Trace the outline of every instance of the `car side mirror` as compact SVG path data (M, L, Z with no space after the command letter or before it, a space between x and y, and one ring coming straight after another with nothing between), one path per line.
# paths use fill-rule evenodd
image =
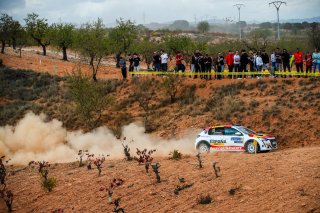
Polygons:
M243 135L239 132L236 132L235 135L237 136L241 136Z

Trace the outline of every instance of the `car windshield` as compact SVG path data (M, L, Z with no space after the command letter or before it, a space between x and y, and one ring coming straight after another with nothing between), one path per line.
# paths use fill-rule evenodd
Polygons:
M239 126L238 129L242 132L246 134L258 134L252 130L242 126Z

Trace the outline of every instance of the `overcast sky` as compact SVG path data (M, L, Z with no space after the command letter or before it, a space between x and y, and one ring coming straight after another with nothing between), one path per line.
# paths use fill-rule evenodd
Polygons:
M23 20L28 13L34 12L47 19L51 23L62 21L63 22L69 22L78 24L94 20L101 17L106 25L113 23L120 17L133 20L137 23L144 23L145 16L145 23L156 22L161 23L181 19L183 19L194 22L195 15L198 21L208 19L222 19L229 18L238 20L238 11L233 5L237 3L241 3L246 5L241 10L241 20L250 22L255 20L259 22L276 20L276 10L273 6L269 8L268 3L273 0L0 0L0 11L10 15L24 24ZM320 15L320 0L287 0L287 6L283 5L280 10L280 19L288 19L311 18Z

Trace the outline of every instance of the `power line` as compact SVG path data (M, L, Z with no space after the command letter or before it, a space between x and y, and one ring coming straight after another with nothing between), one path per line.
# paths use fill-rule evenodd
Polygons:
M277 10L277 14L278 28L278 40L280 40L280 27L279 14L279 10L282 4L287 5L286 2L282 1L272 1L274 2L270 2L269 5L270 7L270 5L274 5Z
M240 15L241 7L242 7L246 6L243 4L236 4L232 6L237 7L239 14L239 22L238 20L239 27L240 39L241 41L242 35L241 28L240 19Z

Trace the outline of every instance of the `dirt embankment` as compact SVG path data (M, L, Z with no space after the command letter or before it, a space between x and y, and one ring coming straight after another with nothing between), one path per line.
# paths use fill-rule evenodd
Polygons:
M125 181L123 185L114 190L114 198L122 197L120 205L128 212L146 213L153 212L262 212L320 212L320 170L319 147L308 148L291 149L262 154L250 155L243 153L213 153L203 157L204 168L198 169L195 156L185 156L182 160L176 161L163 157L154 159L161 163L160 171L161 183L157 183L153 172L145 173L143 166L139 166L135 161L129 162L122 160L107 160L103 169L102 176L97 178L97 169L88 171L85 167L79 168L77 163L52 165L50 175L57 178L57 187L50 193L46 192L41 188L39 174L34 170L30 169L11 175L7 178L7 185L12 190L15 197L13 202L14 212L20 213L35 212L50 212L61 207L66 212L113 212L113 205L109 205L106 192L99 189L107 187L113 178L121 178ZM178 181L179 176L185 178L185 184L193 183L194 185L187 189L180 191L179 195L174 195L174 190L177 185L183 185ZM201 194L212 196L212 204L202 205L197 203L197 199ZM222 177L216 178L212 167L212 160L219 162ZM0 204L0 212L6 212L1 199ZM236 189L234 196L229 193L229 189ZM14 171L17 167L10 167L8 171Z

